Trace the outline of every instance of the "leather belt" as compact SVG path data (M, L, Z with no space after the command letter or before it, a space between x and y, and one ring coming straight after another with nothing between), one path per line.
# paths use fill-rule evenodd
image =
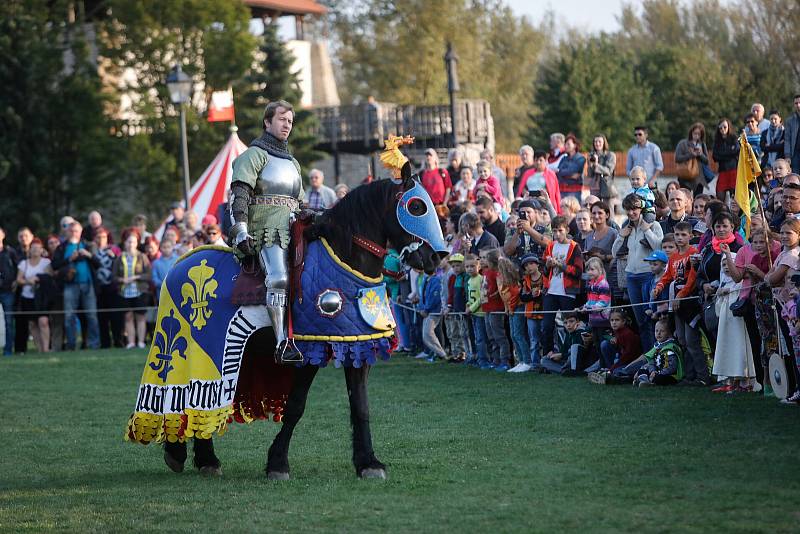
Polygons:
M254 196L250 198L249 205L256 205L279 206L288 207L295 210L299 208L300 204L298 200L292 197L277 195L260 195L258 196Z

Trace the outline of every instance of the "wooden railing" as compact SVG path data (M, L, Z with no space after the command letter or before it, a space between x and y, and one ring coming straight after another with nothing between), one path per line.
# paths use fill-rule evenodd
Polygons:
M446 105L418 106L389 103L366 103L364 104L313 108L318 123L312 133L318 138L318 148L323 150L362 153L371 152L382 148L384 139L390 134L413 134L419 147L443 148L452 146L452 126L450 107ZM490 105L484 100L458 100L456 108L458 129L456 141L460 144L485 144L490 138Z

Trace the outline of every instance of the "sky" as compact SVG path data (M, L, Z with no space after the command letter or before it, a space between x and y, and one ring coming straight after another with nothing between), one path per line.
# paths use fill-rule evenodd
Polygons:
M539 22L544 11L551 10L555 13L557 22L561 20L567 21L572 27L585 28L593 32L605 31L610 32L616 31L619 27L616 18L621 12L623 0L503 0L517 15L526 15L535 23ZM636 0L631 0L627 2L636 5L640 3Z

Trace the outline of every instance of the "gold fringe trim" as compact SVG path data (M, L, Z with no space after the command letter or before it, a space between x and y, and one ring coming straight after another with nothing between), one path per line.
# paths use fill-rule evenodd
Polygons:
M197 437L204 439L209 439L216 433L221 436L227 431L228 420L233 412L233 406L229 406L222 408L208 411L187 409L184 414L166 414L160 415L143 412L137 412L130 416L124 440L147 444L154 441L158 443L167 442L186 442L188 438Z
M300 341L322 341L345 342L365 341L395 336L394 330L390 330L390 331L372 334L367 334L350 336L320 335L311 335L293 334L293 339Z

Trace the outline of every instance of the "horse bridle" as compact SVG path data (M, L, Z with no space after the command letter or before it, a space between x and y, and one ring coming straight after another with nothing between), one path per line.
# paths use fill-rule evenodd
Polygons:
M384 247L370 240L363 237L354 235L352 238L353 243L382 260L389 254L389 251ZM424 242L420 241L414 241L405 246L399 253L399 258L401 263L405 264L405 256L414 252L422 246ZM403 279L404 272L390 270L384 267L382 273L396 280Z

